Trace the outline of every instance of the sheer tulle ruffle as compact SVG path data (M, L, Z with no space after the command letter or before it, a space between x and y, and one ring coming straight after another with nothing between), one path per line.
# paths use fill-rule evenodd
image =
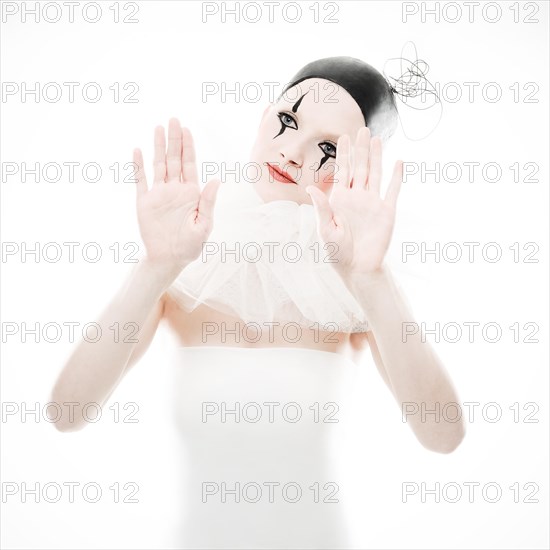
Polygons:
M241 319L246 323L293 322L309 327L319 322L319 329L343 332L364 332L368 330L368 322L361 307L344 283L330 262L334 249L332 245L323 243L318 236L313 206L285 200L277 200L264 203L251 184L223 183L218 192L213 229L200 257L185 268L167 291L188 312L202 304Z

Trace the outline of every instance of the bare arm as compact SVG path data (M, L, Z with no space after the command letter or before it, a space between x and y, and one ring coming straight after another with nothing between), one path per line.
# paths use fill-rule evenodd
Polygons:
M95 402L103 406L128 369L142 356L154 336L164 309L164 293L184 268L199 256L213 226L213 212L220 180L210 180L202 191L199 187L192 136L188 130L181 127L178 120L173 118L169 124L167 149L164 129L159 126L155 131L154 179L152 187L148 188L143 163L142 152L138 149L134 150L134 161L137 165L137 199L136 206L140 232L147 251L98 320L103 334L108 336L95 343L82 340L70 357L59 376L52 391L51 400L60 404L71 403L60 410L73 410L73 418L60 418L55 424L60 431L73 431L83 428L87 423L81 411L87 403ZM120 338L116 342L109 327L116 323L123 329L128 322L137 325L138 333L131 339Z
M421 411L407 419L417 438L425 447L436 452L447 453L453 451L463 439L465 430L457 395L450 378L441 361L419 331L404 338L403 329L406 323L414 324L413 314L382 261L389 247L395 221L396 205L403 178L403 161L397 161L384 199L380 194L382 166L382 141L378 135L371 139L369 127L361 127L356 136L353 169L350 162L351 138L345 134L338 139L336 163L339 171L329 198L314 185L307 188L314 204L319 234L325 243L331 242L337 245L336 261L333 265L363 308L372 331L371 346L375 362L401 408L406 412ZM457 422L436 412L449 404L457 410ZM425 413L436 410L434 415Z
M51 401L59 404L64 415L54 424L59 431L76 431L87 425L82 413L82 407L89 403L95 402L102 406L108 399L127 371L145 352L153 338L163 313L164 304L163 293L174 278L143 258L131 273L127 280L111 301L97 321L104 336L97 342L81 340L67 361L58 377L51 393ZM128 332L122 330L127 322L137 325L139 332L128 339ZM108 328L117 322L121 328L118 341L115 340L113 331ZM69 408L63 403L73 403L74 418L72 422L68 414Z
M407 420L419 441L427 448L434 451L444 453L452 452L461 442L466 432L462 419L455 422L449 421L440 414L445 406L452 403L461 412L457 393L443 364L429 344L422 341L422 332L403 336L403 324L414 322L411 310L392 278L389 270L383 269L379 274L346 279L348 284L366 312L372 332L367 333L373 358L383 378L403 411L407 413ZM428 411L438 410L439 414L432 414Z

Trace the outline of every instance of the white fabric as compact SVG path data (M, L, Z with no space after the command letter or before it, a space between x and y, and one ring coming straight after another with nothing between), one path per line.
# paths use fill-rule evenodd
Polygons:
M172 364L174 425L180 437L180 479L173 488L180 498L181 521L175 530L173 544L179 548L282 548L350 548L349 531L346 524L347 486L353 481L346 478L346 441L351 441L349 423L352 418L350 400L358 365L340 354L302 348L239 348L207 347L179 347L174 350ZM315 499L315 483L319 489L317 503ZM302 492L298 499L298 486Z
M277 200L264 203L251 183L227 183L222 184L218 192L213 229L201 256L184 269L168 291L184 310L191 311L201 304L241 319L247 323L284 322L295 322L302 326L310 327L317 322L322 330L345 332L365 332L369 330L367 320L361 307L329 261L334 252L331 244L326 248L318 236L313 206L286 200Z

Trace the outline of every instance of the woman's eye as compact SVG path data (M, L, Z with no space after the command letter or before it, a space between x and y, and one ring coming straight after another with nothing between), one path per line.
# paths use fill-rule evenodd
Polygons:
M277 114L281 122L284 126L289 127L294 129L298 129L298 127L295 119L287 113L282 112Z
M336 146L331 143L327 142L326 142L319 144L319 146L323 152L331 157L335 158L336 156Z

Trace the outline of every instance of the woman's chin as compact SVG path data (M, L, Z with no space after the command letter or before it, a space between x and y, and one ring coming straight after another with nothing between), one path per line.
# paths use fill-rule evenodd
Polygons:
M266 202L277 200L288 200L296 202L299 204L311 204L311 198L301 185L283 183L276 181L266 182L260 181L253 184L257 192L265 203Z

